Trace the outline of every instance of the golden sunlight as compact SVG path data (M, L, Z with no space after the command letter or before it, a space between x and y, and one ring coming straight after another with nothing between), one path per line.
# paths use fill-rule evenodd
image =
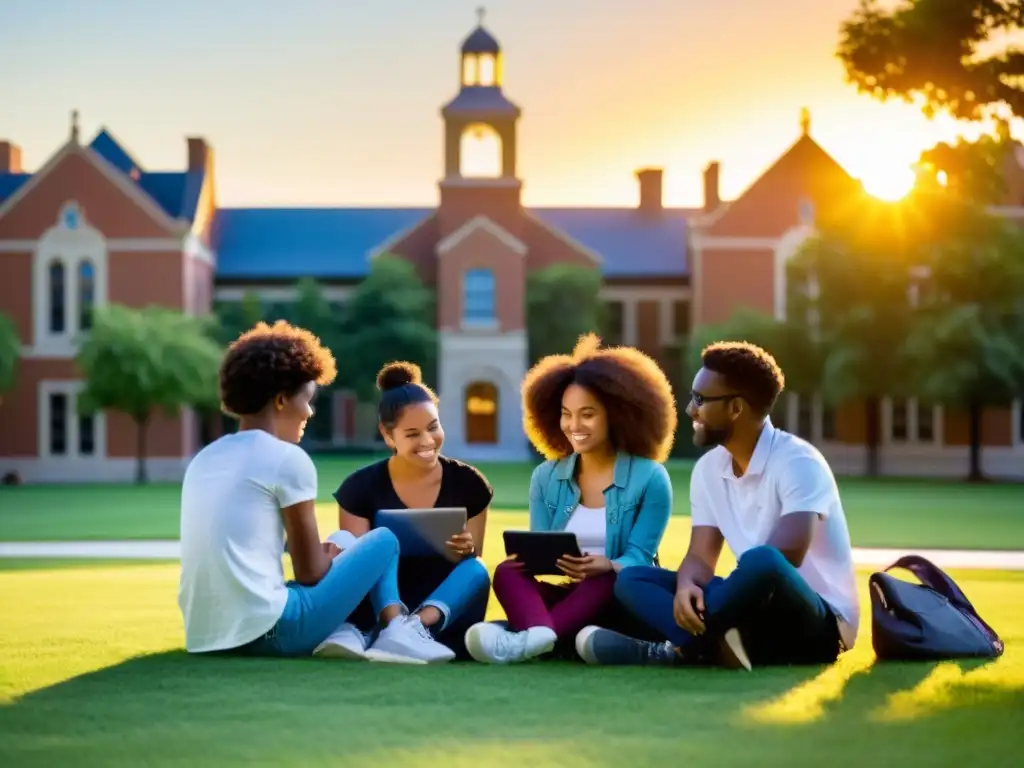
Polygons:
M913 189L916 179L915 175L910 167L889 166L875 169L863 175L862 182L867 193L883 201L893 202L903 199Z
M835 663L827 667L817 676L777 697L746 708L744 713L747 718L759 724L790 725L804 724L815 721L823 717L828 706L840 700L847 685L854 676L865 673L873 666L874 658L868 653L848 653L842 655Z
M490 126L483 124L475 124L466 128L461 137L460 152L460 172L463 177L480 177L491 178L500 176L502 167L502 142L498 133Z

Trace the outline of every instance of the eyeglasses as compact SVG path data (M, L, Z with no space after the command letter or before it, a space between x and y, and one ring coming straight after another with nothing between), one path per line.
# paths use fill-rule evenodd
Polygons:
M742 394L729 394L713 396L707 396L695 391L691 390L690 395L691 402L698 408L707 403L712 402L727 401L736 398L742 398Z

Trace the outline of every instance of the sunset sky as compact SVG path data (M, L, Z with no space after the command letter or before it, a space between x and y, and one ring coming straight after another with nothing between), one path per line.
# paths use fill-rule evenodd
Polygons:
M185 135L202 135L215 147L220 204L230 206L433 204L442 167L442 125L438 110L458 90L458 45L475 24L477 3L466 0L204 0L155 3L136 0L2 0L0 9L0 135L22 146L29 170L38 167L67 138L69 110L79 108L85 139L105 124L146 169L178 169L185 163ZM811 108L813 136L871 190L897 187L921 148L956 135L957 125L946 119L931 124L911 105L877 103L845 83L835 52L839 26L857 0L581 0L490 0L484 23L504 47L505 94L523 108L519 142L519 171L527 205L634 205L638 196L633 170L650 165L665 167L666 205L699 205L702 169L711 160L722 161L722 196L735 197L798 137L800 107Z

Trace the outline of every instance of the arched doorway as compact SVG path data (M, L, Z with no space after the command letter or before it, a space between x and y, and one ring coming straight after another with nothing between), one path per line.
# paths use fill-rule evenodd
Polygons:
M493 383L481 381L475 381L466 386L464 398L464 407L467 444L496 444L498 440L498 391Z

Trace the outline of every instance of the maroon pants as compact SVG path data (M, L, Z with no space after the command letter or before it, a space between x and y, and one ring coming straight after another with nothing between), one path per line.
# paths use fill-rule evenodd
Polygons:
M524 569L523 565L513 560L503 562L496 568L492 582L495 595L506 612L510 630L523 631L532 627L544 626L553 629L559 638L572 638L587 625L594 622L613 599L616 575L613 571L566 585L561 585L538 581Z

